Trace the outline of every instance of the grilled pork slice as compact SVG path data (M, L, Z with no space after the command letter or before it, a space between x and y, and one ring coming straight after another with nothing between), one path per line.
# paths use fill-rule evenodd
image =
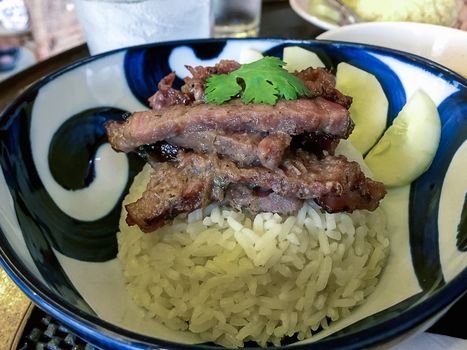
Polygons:
M243 167L255 165L262 165L267 168L272 169L276 169L281 163L290 144L292 138L292 149L302 149L317 154L320 158L327 154L333 154L339 140L331 138L323 134L315 133L302 134L293 138L286 134L281 133L271 134L263 138L260 134L242 133L226 133L222 131L202 131L200 132L192 132L177 136L173 138L147 146L141 146L137 152L146 160L150 162L161 162L174 160L178 152L188 149L194 150L200 153L216 153L224 156L236 162L238 166Z
M158 91L147 100L152 109L159 110L178 104L187 105L196 102L204 102L205 86L207 79L213 74L225 74L237 69L241 66L238 62L230 60L222 60L214 66L210 67L196 66L198 67L185 66L193 76L184 78L184 84L180 90L171 87L177 75L173 72L164 77L158 84Z
M222 131L202 131L200 132L192 132L184 134L168 139L167 142L187 149L191 149L201 153L216 153L224 155L233 160L240 166L258 165L261 164L266 167L274 170L280 163L286 150L290 146L291 138L289 135L282 133L270 134L263 138L260 134L242 133L226 133Z
M179 91L171 87L175 78L175 73L171 73L161 80L158 86L159 91L149 98L150 106L154 109L161 109L171 105L180 104L200 103L204 102L205 92L205 85L210 76L214 74L227 74L241 67L238 62L230 60L222 60L214 66L196 66L198 67L185 66L193 76L184 78L184 84ZM310 91L310 97L312 98L321 96L329 100L337 103L348 109L352 102L352 98L343 94L335 88L336 82L335 76L330 72L323 68L317 68L315 69L310 67L302 71L293 73L303 81Z
M213 179L194 175L191 171L182 171L171 163L159 163L156 170L152 174L146 190L141 199L126 206L128 214L126 220L129 226L137 224L143 231L150 232L168 222L179 214L190 212L198 208L206 206L213 200L211 194Z
M192 75L192 77L187 77L183 79L185 84L181 87L181 91L192 98L193 101L200 102L204 102L205 92L205 86L208 79L211 75L216 74L226 74L240 68L240 63L233 60L221 60L214 66L198 66L194 67L190 66L185 66Z
M259 104L245 105L239 100L234 100L221 105L206 104L190 105L192 106L178 105L168 107L162 110L152 110L141 112L137 112L123 122L113 121L108 121L105 125L109 140L113 148L118 151L129 152L142 145L149 144L168 139L190 132L214 130L222 130L228 132L269 133L277 133L281 132L290 135L297 135L302 133L319 131L337 138L347 138L353 129L353 124L347 109L336 103L319 97L314 99L302 99L290 101L281 100L275 105Z
M289 215L296 213L303 205L303 200L295 197L285 197L271 191L267 191L257 188L251 188L246 185L240 184L230 184L225 192L225 196L222 203L230 206L238 210L247 209L250 213L255 214L261 212L268 212L279 213Z
M317 132L311 133L304 133L293 137L291 143L290 147L296 150L301 149L305 151L313 153L320 158L324 157L326 155L334 155L335 150L339 143L340 139L323 133Z
M374 210L385 195L384 185L365 177L357 163L347 161L343 156L327 156L320 160L315 155L297 151L281 164L280 168L271 170L261 166L245 168L239 168L233 161L221 158L214 154L179 153L175 163L158 164L151 175L151 179L141 199L126 206L128 214L127 221L130 225L136 224L144 231L149 232L169 221L182 212L188 212L206 205L211 202L225 200L236 208L248 205L251 211L267 210L279 213L290 214L299 208L299 203L306 199L314 199L329 212L344 211L352 211L358 209ZM245 193L245 186L253 191L248 193L248 198L240 199L239 190Z
M311 98L321 96L329 100L337 103L348 109L352 102L352 97L343 94L335 88L336 84L336 77L324 68L310 68L294 73L298 78L302 80L309 90Z
M194 99L190 95L183 93L183 92L172 87L172 85L176 77L176 73L172 72L161 80L158 84L158 91L152 96L148 100L150 107L155 110L161 110L171 106L178 105L188 105L192 103Z

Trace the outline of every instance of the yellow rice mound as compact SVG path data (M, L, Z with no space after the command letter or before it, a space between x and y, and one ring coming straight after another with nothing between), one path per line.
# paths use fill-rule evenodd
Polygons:
M332 214L324 213L311 202L305 204L296 216L285 217L270 213L262 213L252 217L227 207L212 205L175 219L173 223L149 234L142 233L137 226L128 227L125 221L126 213L123 208L118 237L119 256L128 290L135 303L145 310L148 315L172 329L197 333L203 339L228 347L242 347L245 341L254 341L263 347L270 343L279 346L283 337L296 335L299 340L311 337L319 329L328 327L329 323L349 315L351 309L364 302L366 297L373 292L388 255L389 245L385 216L382 210ZM149 178L148 165L135 179L124 205L140 197Z

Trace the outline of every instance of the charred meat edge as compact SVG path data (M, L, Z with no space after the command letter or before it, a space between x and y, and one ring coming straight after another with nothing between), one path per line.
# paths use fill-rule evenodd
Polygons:
M168 222L181 213L186 213L205 206L214 201L220 201L238 207L248 203L255 204L248 208L252 211L264 209L268 204L271 211L288 214L306 199L313 199L329 212L348 211L359 209L374 210L386 193L383 184L365 177L357 163L348 161L342 156L327 156L320 160L314 155L298 151L282 163L279 169L273 171L262 167L239 168L234 162L212 154L180 153L174 163L159 163L152 172L150 181L142 197L137 201L126 206L128 214L127 221L130 225L137 224L144 232L150 232ZM245 201L235 200L235 195L242 189L241 185L260 192L249 192L250 198ZM275 207L265 201L275 200ZM274 193L275 198L270 197Z

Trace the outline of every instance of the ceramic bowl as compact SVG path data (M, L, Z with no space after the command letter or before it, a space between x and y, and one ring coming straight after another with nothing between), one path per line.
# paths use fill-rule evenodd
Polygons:
M467 31L436 25L419 23L403 22L375 22L371 23L363 23L334 28L319 35L316 39L325 40L332 40L376 45L403 51L418 55L436 62L449 68L466 77L467 77Z
M323 1L301 0L289 0L289 3L293 11L302 18L313 25L326 30L331 30L338 29L340 26L336 21L319 14L324 11L322 10L315 11L321 6L323 6L332 8L331 3L339 3L336 1ZM446 19L442 20L443 16L443 12L435 14L439 16L440 23L453 21L455 23L443 23L446 29L449 25L453 28L465 29L463 24L465 21L465 2L458 0L456 9L452 9L457 15L457 20L456 18L449 20ZM384 5L390 13L394 13L395 19L392 21L401 21L399 23L411 23L409 22L403 22L405 17L406 21L410 21L421 16L413 15L411 18L405 14L406 10L402 4L396 4L393 7ZM428 2L426 8L424 10L425 16L435 8L440 11L443 6L431 6ZM314 6L314 10L310 11L310 5L313 3L319 6ZM363 24L368 22L360 18L358 24ZM350 9L358 8L358 5L351 5ZM446 3L446 8L450 8L452 3ZM351 18L346 22L350 23L354 23ZM395 11L394 7L398 7L400 11ZM423 6L420 4L411 4L415 6ZM374 34L370 32L368 33L371 37ZM422 14L422 9L418 11ZM379 23L384 23L387 21L382 21ZM419 21L424 22L421 18ZM433 17L431 20L434 21Z
M180 78L187 75L184 65L210 65L223 58L238 59L241 48L253 48L269 55L281 56L284 46L299 45L317 53L330 70L340 62L348 62L375 75L380 82L389 100L388 126L412 93L421 88L431 97L437 106L442 123L441 143L431 167L409 186L388 190L387 209L391 239L391 254L378 286L367 302L355 310L355 317L348 322L336 323L336 327L307 341L298 343L292 337L284 342L296 349L351 349L376 347L395 343L418 331L426 329L467 290L467 242L465 193L467 189L467 81L451 71L430 61L392 50L354 44L313 41L309 42L271 39L233 40L235 39L171 42L118 50L85 59L45 77L25 90L0 114L0 254L3 267L24 292L40 307L88 341L102 348L142 349L151 348L217 348L212 344L192 345L200 341L189 336L181 337L143 318L126 293L120 268L115 258L117 253L116 234L122 199L133 177L141 168L141 160L134 156L114 153L108 145L102 124L108 119L121 119L123 113L148 108L147 98L155 92L158 80L175 70Z
M336 24L326 19L316 16L309 12L310 3L309 0L289 0L289 3L292 9L301 17L305 20L316 26L325 30L329 30L340 27Z

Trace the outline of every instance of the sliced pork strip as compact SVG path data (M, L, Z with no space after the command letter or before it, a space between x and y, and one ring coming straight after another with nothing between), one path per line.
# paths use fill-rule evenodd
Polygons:
M192 79L201 79L206 81L211 75L216 74L227 74L231 72L240 68L241 64L234 60L223 59L221 60L213 66L195 66L195 67L188 65L185 66L189 71L192 75ZM185 79L190 79L189 77Z
M290 135L283 133L274 133L276 134L271 134L266 137L258 144L257 151L257 156L263 166L269 169L275 169L279 166L283 159L284 154L290 145L292 138Z
M220 182L227 186L233 183L238 183L262 188L267 190L271 190L285 197L296 197L302 199L320 198L329 194L341 195L356 190L367 198L372 203L366 203L362 201L360 209L369 209L384 196L384 185L365 177L357 162L349 162L344 156L328 156L319 160L315 155L302 152L296 152L283 162L280 168L274 171L261 167L240 168L232 161L225 159L221 159L215 155L205 155L193 153L182 153L178 155L179 162L178 167L191 170L196 176L204 176L208 173L213 174L214 178L221 178ZM376 187L383 191L373 191ZM375 186L368 186L374 182ZM335 211L331 207L329 211Z
M152 96L148 100L150 107L155 110L161 110L171 106L180 104L184 105L188 105L192 103L192 98L188 95L178 90L171 87L174 81L176 76L174 72L172 72L161 80L158 84L158 91Z
M284 162L280 169L274 171L261 167L240 168L232 161L220 158L214 154L198 154L193 152L187 153L178 153L178 162L157 164L147 188L141 199L127 206L128 216L127 221L130 225L137 224L145 231L149 231L164 224L180 213L188 212L207 205L211 202L224 200L238 208L247 205L250 211L273 211L288 215L295 211L304 199L313 199L330 213L344 210L351 211L358 209L374 210L385 194L384 185L364 176L357 163L347 161L343 156L328 156L320 160L315 156L300 151ZM247 188L261 188L262 193L247 192ZM250 198L253 194L266 199Z
M186 66L186 67L192 75L192 77L186 77L184 80L185 84L181 88L181 92L191 97L194 101L199 102L204 102L206 80L212 75L215 74L226 74L231 72L239 68L241 66L238 62L231 60L222 60L214 66L206 66L208 67L200 66L193 67L191 66Z
M267 168L274 169L278 167L282 161L285 151L289 146L291 141L291 137L285 133L270 134L263 138L260 134L242 133L227 133L220 131L202 131L198 132L186 133L167 140L167 142L185 148L194 150L201 153L216 153L227 157L234 161L240 166L262 165Z
M204 206L208 205L211 201L210 194L212 183L209 179L193 176L193 174L180 171L170 163L159 163L154 171L153 170L146 190L140 199L135 202L128 204L126 208L128 214L126 220L128 225L137 225L145 232L150 232L160 227L182 213L187 213Z
M181 91L176 90L171 87L175 76L173 73L162 79L158 86L160 92L150 98L151 105L154 109L158 109L160 105L164 106L178 104L188 104L194 102L204 102L205 92L205 85L210 76L214 74L227 74L241 67L238 62L230 60L223 60L214 66L208 67L198 66L196 67L186 66L192 76L184 78L185 84L181 87ZM320 96L337 103L348 109L352 102L352 98L343 94L335 88L336 84L335 76L330 72L323 68L310 68L294 73L299 79L301 79L310 91L310 97L318 97Z
M176 77L175 72L172 72L160 80L158 84L158 91L148 99L149 104L152 109L159 110L171 106L179 104L187 105L196 102L204 102L205 85L208 78L213 74L225 74L239 68L240 64L238 62L231 60L222 60L214 66L210 67L196 66L197 67L187 66L186 67L193 76L184 78L184 84L180 90L173 88L172 85Z
M182 134L167 140L170 143L187 149L191 149L201 153L216 153L224 155L233 160L240 166L258 165L260 161L257 154L258 150L258 146L263 138L259 134L239 133L226 133L222 131L201 131L199 132L191 132Z
M113 148L118 151L129 152L141 145L150 144L177 136L187 132L214 130L221 130L233 132L257 132L276 133L281 132L291 135L296 135L306 132L319 131L340 138L347 138L353 129L353 124L347 109L336 103L319 97L314 99L302 99L291 101L281 100L275 105L260 104L246 105L237 99L221 105L207 104L202 104L190 106L178 105L169 107L161 111L152 110L141 112L137 112L123 122L109 121L105 125L109 140Z
M235 161L239 167L244 167L261 165L270 169L276 169L283 161L290 146L294 149L301 149L316 154L320 158L329 154L333 154L339 140L320 134L312 133L299 135L292 138L288 135L280 133L267 135L264 139L260 134L240 133L226 133L222 131L202 131L182 134L173 138L150 145L138 146L137 153L148 162L174 161L179 151L190 149L200 153L216 153Z
M160 162L165 162L176 161L179 152L183 152L184 149L175 145L168 143L164 141L161 141L154 144L141 146L135 152L143 159L150 164L156 164Z
M329 100L337 103L348 109L352 102L352 98L343 94L338 90L336 88L336 78L332 73L323 68L310 68L294 73L298 78L302 80L309 90L312 97L320 96Z
M263 191L253 190L244 185L236 184L229 186L226 191L216 185L212 178L206 179L193 175L190 171L186 172L178 170L173 163L166 163L153 169L149 183L141 198L135 202L127 205L126 209L128 214L126 219L128 226L137 225L145 232L151 232L169 222L181 213L187 213L207 205L211 202L218 201L237 209L245 208L253 214L261 212L269 212L285 214L291 214L297 212L303 204L303 200L296 198L287 198L270 191Z
M334 155L335 150L339 143L339 139L329 135L323 133L317 132L310 133L304 133L293 137L290 145L292 149L301 149L305 151L313 153L320 158L324 157L326 155Z
M303 205L303 200L293 197L284 197L274 192L251 189L247 186L238 184L233 184L228 187L225 194L225 198L222 204L226 204L238 210L244 208L252 214L256 214L262 212L269 212L290 215L296 213Z
M358 209L366 209L372 211L378 208L379 202L372 199L375 198L383 198L386 193L383 186L379 183L374 181L368 181L368 179L362 183L364 188L356 188L348 192L339 195L331 193L320 196L319 198L315 198L316 203L328 212L332 213L345 211L347 212L351 212Z

